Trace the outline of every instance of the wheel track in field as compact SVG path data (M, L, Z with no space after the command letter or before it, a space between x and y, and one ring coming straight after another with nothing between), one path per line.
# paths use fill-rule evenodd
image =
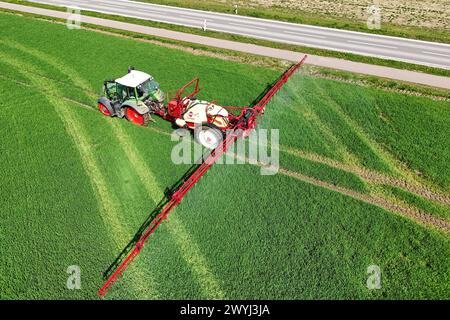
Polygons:
M117 250L121 249L128 240L127 233L123 227L123 223L120 220L120 211L117 198L113 197L109 191L104 177L101 172L97 163L93 156L92 144L87 137L83 127L71 110L67 110L66 106L61 103L58 91L54 88L52 83L23 70L22 68L26 65L27 70L33 70L34 66L30 65L18 60L10 57L0 52L0 56L1 60L16 68L18 72L22 74L29 79L36 88L44 89L47 93L51 92L54 94L44 94L44 96L52 106L61 120L67 132L74 142L74 146L80 154L80 159L83 166L92 186L101 214L101 218L106 227L115 235L109 238ZM138 279L144 279L144 275L138 271L137 276ZM132 287L137 288L139 287L133 278L132 283Z
M365 194L346 188L335 185L298 172L293 171L280 167L278 172L283 175L308 183L313 185L331 190L363 202L380 207L390 212L393 212L405 217L409 218L426 226L429 226L450 234L450 222L436 217L422 211L416 209L411 206L403 206L376 195ZM248 164L248 158L245 158L235 155L238 158L247 162ZM260 162L259 161L255 166L263 167L266 165Z
M423 197L429 200L436 201L446 205L450 205L450 197L440 193L435 192L423 185L411 183L403 179L390 176L358 166L344 163L313 153L303 151L288 146L280 145L280 151L282 151L301 158L322 164L354 174L366 181L375 184L384 184L399 188Z
M172 216L167 229L178 247L183 258L196 275L203 292L207 298L218 299L224 299L225 297L214 275L211 271L206 260L202 254L198 245L186 229L181 221L176 216ZM128 142L132 140L121 127L116 122L112 122L112 128L120 146L132 164L135 171L140 178L141 182L145 187L150 197L157 203L164 194L151 171L145 164L146 163L134 146ZM85 90L90 98L98 98L87 82L82 78L73 70L62 63L56 57L50 56L33 48L29 48L17 43L9 43L13 48L26 52L47 63L57 68L71 79L77 88L81 88Z
M341 142L340 138L336 137L331 128L326 122L322 121L317 113L306 100L303 95L298 94L295 90L292 90L293 94L298 101L303 103L300 104L301 108L296 110L291 104L288 104L288 108L295 114L299 113L313 125L318 127L321 132L331 141L333 148L337 150L340 157L343 161L357 165L361 163L358 158L348 150L348 147ZM333 154L334 150L330 150L329 146L327 145L328 150ZM297 79L292 77L290 81L294 81ZM291 82L288 82L287 85L289 86Z
M206 297L212 299L224 299L225 296L221 289L219 284L214 275L211 271L206 260L202 254L198 244L192 238L182 222L178 219L176 215L170 215L170 222L166 225L170 235L178 247L183 258L194 272L197 278L201 288ZM122 127L117 122L113 122L117 132L117 137L124 149L125 153L132 164L142 183L145 187L149 195L156 203L164 194L155 177L138 151L135 146L129 143L130 141Z
M312 81L317 90L326 100L330 102L329 106L342 120L356 135L362 141L368 146L370 147L373 152L399 176L415 184L423 182L408 166L397 159L388 151L386 150L374 140L367 136L357 123L344 112L338 102L333 99L321 86L317 84L317 80Z
M324 111L326 107L329 111L334 112L335 120L343 125L351 132L353 137L358 139L358 141L364 145L370 153L378 159L381 163L398 175L401 175L401 172L394 166L389 161L389 157L384 154L377 144L373 143L365 134L363 130L362 130L353 123L353 120L344 113L339 110L339 106L335 106L336 103L330 99L330 98L317 83L317 79L311 79L311 84L316 88L315 93L320 92L322 97L330 103L328 105L324 104ZM355 161L349 162L357 165L360 164L361 157L356 154L352 154L353 159L358 159ZM303 97L299 93L294 90L291 90L292 93L297 99L305 101ZM345 146L346 150L349 148L341 140L345 138L339 138L339 143ZM309 109L313 110L312 105ZM309 105L307 101L305 105ZM299 112L294 109L293 110L295 112Z
M284 175L321 187L334 191L364 202L374 205L408 218L425 225L430 226L445 232L445 233L450 234L450 222L433 216L424 212L400 205L389 201L384 198L374 195L367 195L345 188L334 185L299 173L280 168L279 172Z
M297 114L299 111L305 119L311 120L319 129L332 143L340 157L342 159L347 162L357 164L359 163L358 159L348 150L346 146L342 144L332 131L328 125L322 121L315 111L310 106L308 109L308 105L305 101L303 97L299 95L298 99L305 102L301 107L305 107L300 110L295 110L289 105L290 109Z

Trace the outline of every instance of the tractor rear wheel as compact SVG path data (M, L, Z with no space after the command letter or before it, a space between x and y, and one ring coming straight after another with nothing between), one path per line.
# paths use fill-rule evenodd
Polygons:
M127 119L135 124L147 127L150 120L150 116L148 113L142 114L138 113L136 110L131 107L127 107L125 111L125 114Z
M111 115L110 111L108 109L104 104L100 103L98 103L98 107L100 112L104 115L110 117Z
M195 141L203 146L208 149L214 149L218 147L223 140L224 135L222 131L216 126L212 124L204 124L200 127L194 129L194 135Z

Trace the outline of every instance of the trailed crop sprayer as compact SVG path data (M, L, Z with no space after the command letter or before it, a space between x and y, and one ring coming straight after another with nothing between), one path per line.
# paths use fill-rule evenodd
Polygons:
M98 102L99 110L106 116L114 116L127 119L138 125L147 127L154 114L174 123L179 127L189 129L198 128L194 132L195 141L210 149L215 149L223 138L223 133L227 130L234 128L241 116L237 116L227 110L239 107L222 107L213 102L198 100L197 95L200 91L198 77L192 80L178 91L176 95L168 104L164 106L165 94L151 75L134 69L130 67L126 75L117 79L104 82L103 95Z
M138 125L147 126L152 116L156 115L174 123L179 127L190 129L195 129L194 136L197 142L212 150L207 159L200 165L173 190L167 202L158 210L158 214L148 225L135 243L133 248L118 266L107 280L98 293L100 297L104 296L109 288L113 285L139 253L149 237L167 216L173 208L177 206L184 196L222 154L239 138L246 138L256 126L258 117L264 114L266 105L295 72L302 66L307 56L303 56L302 60L285 72L253 107L227 107L221 106L216 103L199 100L197 96L200 90L198 77L192 80L179 90L175 97L165 105L165 95L161 90L159 85L150 75L130 67L126 75L117 79L104 82L103 95L98 101L99 110L106 116L114 116L127 119ZM228 110L240 110L239 116Z

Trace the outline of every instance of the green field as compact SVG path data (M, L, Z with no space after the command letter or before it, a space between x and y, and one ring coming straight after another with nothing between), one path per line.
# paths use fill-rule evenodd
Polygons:
M364 299L449 298L450 287L449 198L450 188L448 123L450 119L450 103L398 94L297 74L269 105L261 127L280 129L280 172L272 176L262 176L258 165L215 165L198 183L150 239L145 248L107 298L112 299L257 299L360 298ZM135 127L124 120L106 118L94 109L103 79L123 75L129 65L151 73L167 92L175 90L195 76L200 76L203 85L202 98L216 100L227 105L248 105L281 74L270 69L231 62L84 30L69 30L61 25L0 12L0 127L2 138L0 145L0 192L1 219L0 226L0 299L96 299L96 292L103 282L102 275L131 239L164 195L164 190L179 180L190 166L173 164L169 155L175 143L170 140L171 125L160 119L148 128ZM382 269L382 289L367 290L367 267L376 264ZM73 264L81 268L81 290L67 290L67 270Z

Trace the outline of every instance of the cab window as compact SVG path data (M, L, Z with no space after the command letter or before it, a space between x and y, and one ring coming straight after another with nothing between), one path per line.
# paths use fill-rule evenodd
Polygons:
M127 89L128 93L127 96L130 98L136 98L135 92L135 88L128 87Z

